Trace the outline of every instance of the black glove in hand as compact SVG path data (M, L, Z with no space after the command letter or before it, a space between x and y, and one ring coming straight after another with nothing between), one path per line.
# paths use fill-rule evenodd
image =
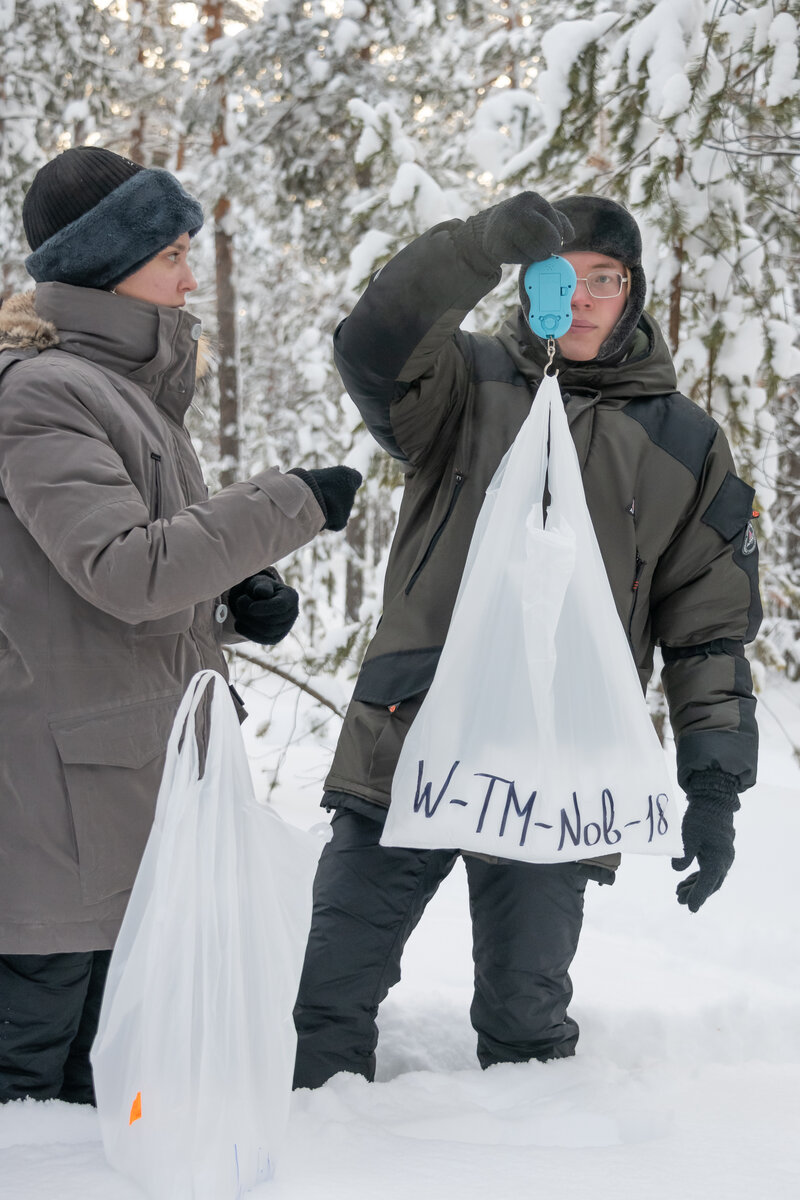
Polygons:
M363 481L362 476L357 470L343 465L324 468L307 470L300 468L291 469L288 473L296 475L310 487L326 518L323 528L335 531L339 531L345 528L352 508L356 492Z
M297 618L299 609L299 598L296 590L286 584L275 574L259 573L246 579L229 590L228 603L233 614L235 631L250 641L263 645L275 645L287 635Z
M681 858L672 859L672 867L678 871L686 870L696 857L699 869L678 884L677 895L679 903L688 905L690 911L697 912L703 903L720 888L734 859L734 836L733 813L739 809L736 777L717 769L709 769L692 775L687 790L688 805L682 823L682 836L685 855Z
M558 253L564 241L574 236L573 227L567 218L556 210L537 193L527 191L516 195L492 207L470 217L454 235L454 239L474 267L497 270L504 263L526 264L546 259L553 253Z

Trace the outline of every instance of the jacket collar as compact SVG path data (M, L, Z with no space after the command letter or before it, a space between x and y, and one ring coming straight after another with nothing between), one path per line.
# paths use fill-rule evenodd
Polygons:
M564 359L556 352L555 365L559 371L559 383L563 393L591 395L597 400L626 402L631 399L670 393L676 391L677 383L674 365L658 325L647 313L643 312L630 350L621 361L612 363L576 362ZM520 309L515 318L508 320L499 332L499 338L522 375L538 385L547 362L546 344L532 334L524 315Z
M99 290L60 283L43 283L34 291L10 298L0 310L0 349L45 350L52 347L80 356L141 386L168 415L181 422L193 396L201 324L194 314Z

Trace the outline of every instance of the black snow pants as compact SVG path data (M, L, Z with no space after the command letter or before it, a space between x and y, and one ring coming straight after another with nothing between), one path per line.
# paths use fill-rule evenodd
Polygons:
M378 1006L399 978L402 951L427 904L460 855L457 851L400 849L380 846L381 822L342 807L332 817L333 838L324 848L315 882L312 924L295 1013L298 1042L294 1087L318 1087L340 1070L374 1078ZM477 1055L482 1068L496 1063L551 1059L573 1055L578 1037L577 1023L566 1014L572 991L568 970L577 948L582 922L586 869L575 863L539 865L503 861L495 864L465 854L473 934L474 994L470 1014L477 1037Z
M0 955L0 1102L29 1097L92 1104L95 1100L89 1053L97 1030L103 992L111 954L110 949L100 951L46 955Z

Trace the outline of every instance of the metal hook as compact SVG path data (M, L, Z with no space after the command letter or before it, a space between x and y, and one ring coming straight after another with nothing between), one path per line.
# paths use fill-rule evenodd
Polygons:
M548 337L547 342L548 361L544 369L544 375L550 377L554 378L558 376L559 372L557 368L549 369L553 366L556 350L556 345L555 341L552 337Z

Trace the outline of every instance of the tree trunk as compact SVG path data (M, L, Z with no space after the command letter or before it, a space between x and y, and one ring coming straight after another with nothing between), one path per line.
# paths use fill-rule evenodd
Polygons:
M215 262L219 367L219 445L221 462L220 483L224 487L236 480L240 464L240 418L236 316L235 265L233 236L226 227L231 207L230 197L222 195L214 207ZM212 134L212 153L216 156L227 141L225 130L225 81L221 77L217 82L219 106ZM206 21L206 41L209 46L223 35L223 3L204 3L202 11Z
M345 539L349 549L346 571L345 596L345 614L347 623L358 622L364 591L364 560L366 548L366 531L365 500L350 518L346 527Z
M671 354L675 354L678 350L681 321L682 276L682 268L685 254L683 237L679 234L674 239L672 250L674 260L676 264L676 271L670 282L669 338ZM675 179L680 179L684 168L683 156L679 155L676 161L675 170Z
M223 487L235 481L238 472L240 452L237 349L236 332L236 298L234 282L234 265L233 236L225 231L225 219L230 207L229 199L222 197L215 207L215 253L218 339L219 347L219 441L221 461L220 482Z

